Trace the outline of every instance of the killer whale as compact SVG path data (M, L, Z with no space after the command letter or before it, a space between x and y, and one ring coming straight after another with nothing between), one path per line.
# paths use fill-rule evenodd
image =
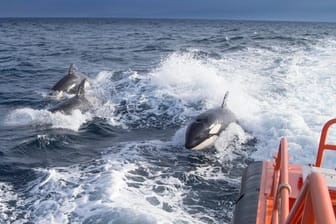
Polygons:
M90 86L90 82L89 82L87 77L83 74L78 71L74 64L70 64L69 68L66 75L57 82L51 89L55 94L56 91L57 98L58 98L64 94L62 93L75 94L76 94L78 87L81 83L84 79L85 80L84 87L88 87Z
M237 121L235 116L231 110L227 108L226 102L228 97L228 92L226 92L222 103L220 107L211 109L204 112L197 116L188 126L186 130L185 139L185 146L187 149L200 150L204 149L213 145L221 132L230 124Z
M87 112L91 107L91 104L87 99L84 94L84 91L86 79L83 79L79 85L78 86L76 91L76 95L64 101L59 103L55 106L48 110L51 112L61 112L68 115L72 113L73 110L77 109L81 111L83 113Z

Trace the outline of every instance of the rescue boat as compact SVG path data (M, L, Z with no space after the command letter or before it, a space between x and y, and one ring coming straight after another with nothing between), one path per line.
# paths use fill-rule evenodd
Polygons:
M298 223L313 224L332 224L336 223L335 215L336 209L336 170L321 167L325 150L336 150L336 145L328 144L327 139L329 128L336 123L336 119L327 121L322 130L315 164L304 165L292 164L289 163L287 140L284 136L280 141L278 152L273 161L259 161L251 163L245 170L242 179L240 192L240 196L235 206L233 221L234 224L248 224L252 223L263 224L286 224Z

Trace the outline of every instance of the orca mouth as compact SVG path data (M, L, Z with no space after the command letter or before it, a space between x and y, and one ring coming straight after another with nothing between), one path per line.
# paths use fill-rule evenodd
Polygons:
M213 135L208 135L207 137L200 139L202 138L194 139L186 139L185 146L185 148L195 150L201 150L212 146L216 140L218 136L219 135L211 134Z
M199 144L194 144L187 142L185 144L185 148L190 149L191 149L198 145Z
M193 137L195 138L189 137L187 137L185 143L185 148L190 149L191 149L202 143L207 137L206 136L202 138L198 136L199 137Z

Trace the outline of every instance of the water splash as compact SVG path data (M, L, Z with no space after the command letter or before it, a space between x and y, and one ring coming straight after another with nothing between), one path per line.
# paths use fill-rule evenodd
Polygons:
M83 114L78 110L74 110L71 115L66 115L60 112L52 113L46 110L36 110L29 108L20 108L22 109L17 109L8 114L5 120L5 125L16 126L34 125L38 126L49 125L54 128L64 128L73 130L78 131L81 125L91 118L90 114Z

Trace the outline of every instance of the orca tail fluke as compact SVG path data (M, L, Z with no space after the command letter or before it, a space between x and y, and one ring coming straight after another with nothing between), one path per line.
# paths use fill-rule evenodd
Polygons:
M229 91L226 91L226 92L223 99L221 106L221 108L225 108L227 104L227 100L229 93Z

